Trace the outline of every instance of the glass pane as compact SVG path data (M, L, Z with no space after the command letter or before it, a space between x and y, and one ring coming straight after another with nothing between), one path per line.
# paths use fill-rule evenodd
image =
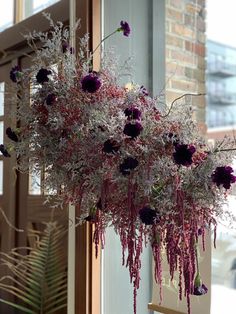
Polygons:
M4 141L3 131L4 125L3 121L1 121L0 124L0 143L1 145Z
M219 314L224 313L225 309L224 304L226 304L232 310L235 302L236 294L236 245L235 241L236 233L235 227L230 228L219 223L217 229L217 233L216 250L213 246L212 251L212 285L211 287L212 291L211 314ZM232 190L232 195L229 196L228 204L225 205L225 209L234 215L236 210L236 192L235 187ZM236 159L234 162L234 171L236 168ZM231 310L227 313L234 313ZM221 302L223 298L224 302Z
M108 314L133 313L133 285L130 283L128 267L122 266L122 249L120 243L119 237L112 228L106 228L106 241L105 248L102 252L102 301L101 299L102 314ZM151 265L152 257L149 248L144 248L142 256L142 267L140 273L141 278L140 287L137 293L137 314L152 314L147 310L147 305L151 300Z
M61 1L59 0L25 0L24 3L24 17L26 18L40 11L41 11L55 3Z
M105 42L105 49L109 49L109 47L114 47L116 55L123 60L127 60L130 56L134 56L134 63L140 65L134 68L132 79L127 75L124 79L123 83L131 82L132 80L150 90L152 85L153 79L150 75L150 59L152 59L152 50L150 50L150 28L149 20L151 17L151 1L135 0L131 0L127 1L125 7L123 1L111 0L104 0L104 37L110 33L119 26L121 19L126 20L132 24L132 40L121 40L120 36L114 36ZM122 266L122 251L119 238L112 228L106 228L106 235L105 248L102 254L102 284L101 303L102 307L101 314L121 314L119 313L129 314L133 313L133 285L130 283L129 272L127 268ZM142 261L140 288L137 293L137 314L145 314L150 313L147 308L147 304L151 301L151 280L152 276L151 257L151 251L147 248L143 250ZM160 76L165 74L159 72Z
M1 159L0 164L0 195L4 194L3 193L3 162Z
M4 115L4 97L5 83L3 82L1 83L0 84L0 116Z
M37 173L32 169L29 174L29 194L32 195L41 195L41 172L37 172Z
M0 31L2 31L7 28L13 25L14 20L13 16L14 9L13 11L14 0L9 0L5 1L1 0L0 20Z
M211 314L221 314L225 312L225 304L227 304L227 308L231 309L226 313L234 313L234 310L230 310L234 308L236 296L236 245L235 241L236 233L235 229L229 229L218 224L217 232L217 236L216 249L212 248L212 285L211 287L212 291L212 295ZM236 207L236 200L235 196L231 196L229 203L229 208L234 211Z

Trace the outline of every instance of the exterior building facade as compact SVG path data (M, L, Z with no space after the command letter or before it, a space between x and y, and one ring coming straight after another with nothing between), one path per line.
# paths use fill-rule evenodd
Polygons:
M236 48L230 47L214 41L208 40L207 43L207 102L207 124L209 128L224 128L227 130L232 129L236 122L236 52Z
M186 93L205 94L206 90L205 85L205 72L206 66L205 55L206 51L205 47L206 41L206 37L205 33L206 27L206 0L189 0L185 1L179 0L166 0L166 49L165 53L166 57L166 102L169 104L176 98ZM204 134L206 132L205 115L205 109L206 105L204 96L187 98L185 103L192 104L196 109L197 120Z
M100 38L100 28L103 28L105 34L113 30L117 24L112 14L118 14L118 23L122 19L127 19L133 27L132 32L133 36L129 48L119 46L121 51L135 52L138 57L137 70L137 82L144 84L154 94L158 93L165 96L165 103L170 104L178 97L186 93L201 94L205 92L205 0L153 0L149 1L137 0L120 1L112 0L74 0L48 1L39 1L54 5L47 9L55 20L61 20L67 24L72 19L69 13L69 3L74 6L75 19L82 18L80 33L89 31L92 35L92 44L95 48ZM120 260L116 256L120 256L120 248L115 245L115 240L110 236L101 264L94 260L92 241L92 227L88 225L76 229L76 303L74 313L87 314L127 313L128 304L132 304L132 296L126 286L121 284L128 278L121 279ZM13 178L12 165L10 165L0 156L3 169L3 179L4 190L2 196L0 192L0 205L3 205L13 224L24 229L30 222L36 227L43 221L49 219L47 215L47 208L42 208L43 195L30 195L28 187L28 178L18 173L17 185L12 185ZM9 78L9 70L16 62L24 66L28 65L29 60L25 57L25 48L19 33L26 29L31 30L35 29L46 30L47 28L40 14L29 17L35 11L26 6L27 11L16 10L15 21L11 20L9 25L16 24L0 34L0 51L4 53L4 58L0 59L0 83L6 82ZM25 245L27 240L17 233L13 235L4 224L4 222L0 221L1 251L7 251L17 245ZM197 109L197 118L203 131L206 132L205 121L205 96L185 98L185 103L194 105ZM109 270L113 255L118 262L117 271L118 282L111 280L111 275L116 273L114 267ZM147 300L139 296L139 301L143 302L144 312L139 304L142 314L147 310L147 303L152 299L149 293L150 287L146 290ZM151 263L148 255L144 262L148 283L150 283ZM20 0L19 3L36 3L36 1ZM162 311L162 309L154 306L149 309ZM5 122L6 117L0 115L0 119ZM0 311L4 313L5 309L0 306ZM179 104L184 106L184 98ZM125 298L118 294L121 290ZM122 310L121 306L125 307L126 311ZM135 32L138 37L135 41ZM110 265L106 264L106 258ZM158 13L158 18L154 15Z

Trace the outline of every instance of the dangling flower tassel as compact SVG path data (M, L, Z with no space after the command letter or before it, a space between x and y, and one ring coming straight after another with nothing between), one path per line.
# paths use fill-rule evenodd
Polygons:
M154 239L152 245L152 249L155 266L154 271L154 277L156 282L159 286L159 290L160 304L162 301L162 267L161 248L161 243L162 243L161 239L161 235L159 232L158 234L156 230L153 230L153 235Z

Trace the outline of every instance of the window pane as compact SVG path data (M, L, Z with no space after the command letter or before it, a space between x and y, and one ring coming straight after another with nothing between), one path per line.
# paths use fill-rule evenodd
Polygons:
M106 241L105 248L102 253L102 296L101 305L102 309L101 314L108 314L133 313L133 286L130 282L128 268L122 266L122 250L119 238L112 228L106 228ZM151 261L152 259L150 250L145 247L142 256L142 267L140 272L141 278L140 287L137 293L137 314L151 314L147 309L147 305L151 300Z
M221 225L218 225L217 232L217 236L216 249L212 248L212 295L211 314L221 314L225 312L225 304L227 304L227 308L231 309L226 313L234 313L234 307L236 295L236 246L235 239L236 233L235 228L231 230ZM236 202L235 196L231 196L229 202L229 209L235 210Z
M32 195L41 195L41 172L35 172L32 168L29 174L29 194Z
M233 306L235 302L236 294L236 246L235 242L236 232L235 228L229 228L219 223L217 229L217 234L216 249L212 247L212 293L211 314L219 314L223 313L225 309L224 307L225 303L231 309L235 308ZM236 192L235 187L232 191L232 195L228 196L228 204L224 206L226 210L235 215L236 207ZM236 161L234 161L234 171L236 168ZM234 313L231 310L227 313ZM224 299L224 302L221 300Z
M4 194L3 193L3 162L1 159L0 164L0 195Z
M119 26L121 18L128 21L132 26L132 40L121 40L120 36L114 36L105 42L105 49L109 49L109 47L114 47L116 54L120 59L122 65L122 60L127 60L130 56L134 56L134 63L140 65L134 68L132 79L127 75L122 82L125 84L133 80L137 83L144 86L150 91L152 85L157 85L157 81L153 82L152 71L150 71L152 56L152 51L150 43L152 34L149 28L150 27L149 20L151 17L152 1L134 0L126 1L125 6L123 1L111 0L104 0L104 37L110 33ZM101 314L116 314L125 313L123 314L133 313L133 285L130 283L129 272L127 268L122 266L122 252L119 237L112 228L107 228L106 233L106 242L102 257L102 283ZM149 249L144 249L142 257L141 279L140 286L137 297L137 314L145 314L150 313L147 308L147 304L151 301L151 280L152 276L151 259L151 253ZM165 75L160 70L159 75Z
M1 2L0 19L0 31L2 31L7 28L13 25L13 20L14 22L13 16L13 12L14 12L13 8L14 0L10 0L4 1L2 0Z
M4 124L2 120L0 123L0 144L2 144L4 142L3 133Z
M0 116L4 115L4 97L5 83L1 82L3 83L0 83Z
M41 11L55 3L61 1L59 0L25 0L24 3L24 17L26 18L40 11Z

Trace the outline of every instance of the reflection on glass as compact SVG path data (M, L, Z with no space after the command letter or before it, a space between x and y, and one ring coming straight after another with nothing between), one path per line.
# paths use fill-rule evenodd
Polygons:
M212 301L211 306L211 314L234 313L235 310L231 311L234 307L236 296L236 232L235 228L230 229L220 225L218 225L217 238L216 245L216 249L212 248L212 292L211 297ZM230 210L235 214L234 212L236 208L236 195L230 196L228 208ZM230 310L228 313L226 310L226 305Z
M1 145L4 141L3 134L4 124L2 120L0 123L0 143Z
M0 84L0 116L4 115L4 96L5 84L6 83L2 82Z
M10 0L4 1L2 0L0 3L1 7L0 14L0 31L2 31L7 28L13 25L14 19L13 20L14 12L14 0Z
M59 0L25 0L24 3L24 17L26 18L50 6L55 3L61 1Z
M29 174L29 194L32 195L41 195L41 172L39 171L36 172L34 169L32 169Z
M0 164L0 195L3 195L3 162L1 159Z

